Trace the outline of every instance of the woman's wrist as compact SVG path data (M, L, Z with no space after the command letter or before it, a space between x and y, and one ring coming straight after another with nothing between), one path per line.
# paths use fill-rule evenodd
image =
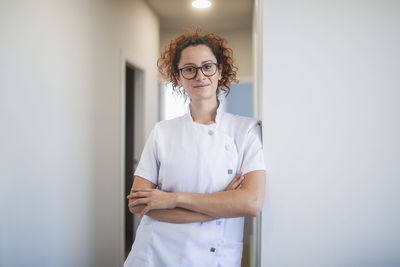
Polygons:
M186 208L187 208L188 200L189 202L188 196L189 198L190 194L182 192L177 192L176 194L175 203L175 207Z
M182 193L178 192L174 192L172 193L173 195L173 206L176 208L178 208L182 197Z

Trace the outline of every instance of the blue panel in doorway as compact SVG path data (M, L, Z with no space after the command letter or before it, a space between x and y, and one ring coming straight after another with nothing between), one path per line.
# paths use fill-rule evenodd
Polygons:
M225 110L230 113L236 114L249 117L253 117L253 83L240 83L231 85L231 89L229 94L225 102Z

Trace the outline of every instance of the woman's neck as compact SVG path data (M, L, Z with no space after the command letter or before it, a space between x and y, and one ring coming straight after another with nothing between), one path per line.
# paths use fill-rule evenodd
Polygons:
M218 107L218 103L217 99L215 99L211 101L207 101L191 102L191 113L193 120L194 121L201 124L210 124L215 123L216 116L216 112Z

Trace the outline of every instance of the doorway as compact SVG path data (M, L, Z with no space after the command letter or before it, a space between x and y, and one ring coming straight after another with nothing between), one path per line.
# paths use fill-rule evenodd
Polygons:
M134 102L135 97L134 94L134 79L135 69L127 64L125 68L126 77L125 82L125 115L126 113L125 120L125 195L128 195L132 186L133 182L132 178L134 169ZM133 214L129 210L128 205L128 201L126 198L125 203L125 259L129 253L131 247L133 243L134 237L133 225L134 219Z
M124 158L123 162L124 178L123 188L124 198L124 217L123 221L124 227L124 260L128 256L135 238L135 233L139 222L137 217L129 211L128 204L128 199L125 198L130 192L134 179L134 173L138 163L138 159L140 155L142 133L141 132L143 121L141 117L143 106L143 84L144 74L141 69L128 62L124 62L124 73L125 78L123 103L124 125L123 135L124 137Z
M249 0L243 1L227 2L234 10L224 8L221 12L214 11L221 15L226 14L230 17L235 17L234 21L229 24L240 23L240 27L234 27L234 30L225 30L220 27L222 19L218 16L213 16L213 12L203 12L204 16L208 14L209 18L200 18L200 15L190 15L186 16L192 21L186 24L182 22L183 16L177 15L177 12L186 12L183 15L189 14L186 5L183 0L179 0L176 4L178 4L179 8L166 9L164 5L166 1L146 1L157 14L164 14L160 29L160 48L172 37L185 31L189 25L202 25L201 19L212 24L203 25L203 29L215 32L228 39L234 50L239 55L238 59L244 63L239 66L241 70L245 70L239 78L242 83L252 83L252 95L246 95L253 99L253 109L252 116L261 119L262 101L262 5L262 0ZM245 243L245 252L243 258L244 263L243 266L254 267L259 267L261 263L261 215L255 219L251 218L246 220L245 233L246 238ZM237 16L232 16L232 12L238 12L241 10L247 10L246 21L242 22ZM172 20L178 18L179 30L172 27L165 27L169 22L173 24ZM138 221L133 218L133 222L129 221L128 223L133 224L133 232L129 234L134 240L134 235ZM134 143L134 150L139 149L139 158L142 146ZM125 246L125 251L129 252L131 245L127 242ZM219 29L211 30L210 25L219 26ZM124 179L131 179L130 182L133 182L133 169L130 177ZM246 3L250 3L250 7L238 6ZM129 186L128 182L124 189L129 193ZM173 13L169 15L162 12L169 10ZM132 124L137 125L138 121L137 118ZM159 117L163 118L166 114L161 113ZM140 141L145 140L145 136L141 136ZM220 18L219 21L212 20L216 17ZM163 112L164 108L162 105L159 110ZM222 7L221 3L214 7ZM250 40L246 45L245 40ZM133 109L138 109L137 104ZM135 95L136 101L139 97ZM131 171L123 169L128 173ZM226 10L231 10L231 12L226 12ZM132 75L136 77L136 72ZM164 94L160 94L161 99ZM135 127L136 130L141 128ZM240 34L236 33L240 30ZM128 160L125 164L129 164Z

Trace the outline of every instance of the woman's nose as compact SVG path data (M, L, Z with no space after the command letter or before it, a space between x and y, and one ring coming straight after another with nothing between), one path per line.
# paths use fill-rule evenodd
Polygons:
M201 80L205 78L206 77L201 70L202 69L197 69L197 71L195 79L197 80Z

